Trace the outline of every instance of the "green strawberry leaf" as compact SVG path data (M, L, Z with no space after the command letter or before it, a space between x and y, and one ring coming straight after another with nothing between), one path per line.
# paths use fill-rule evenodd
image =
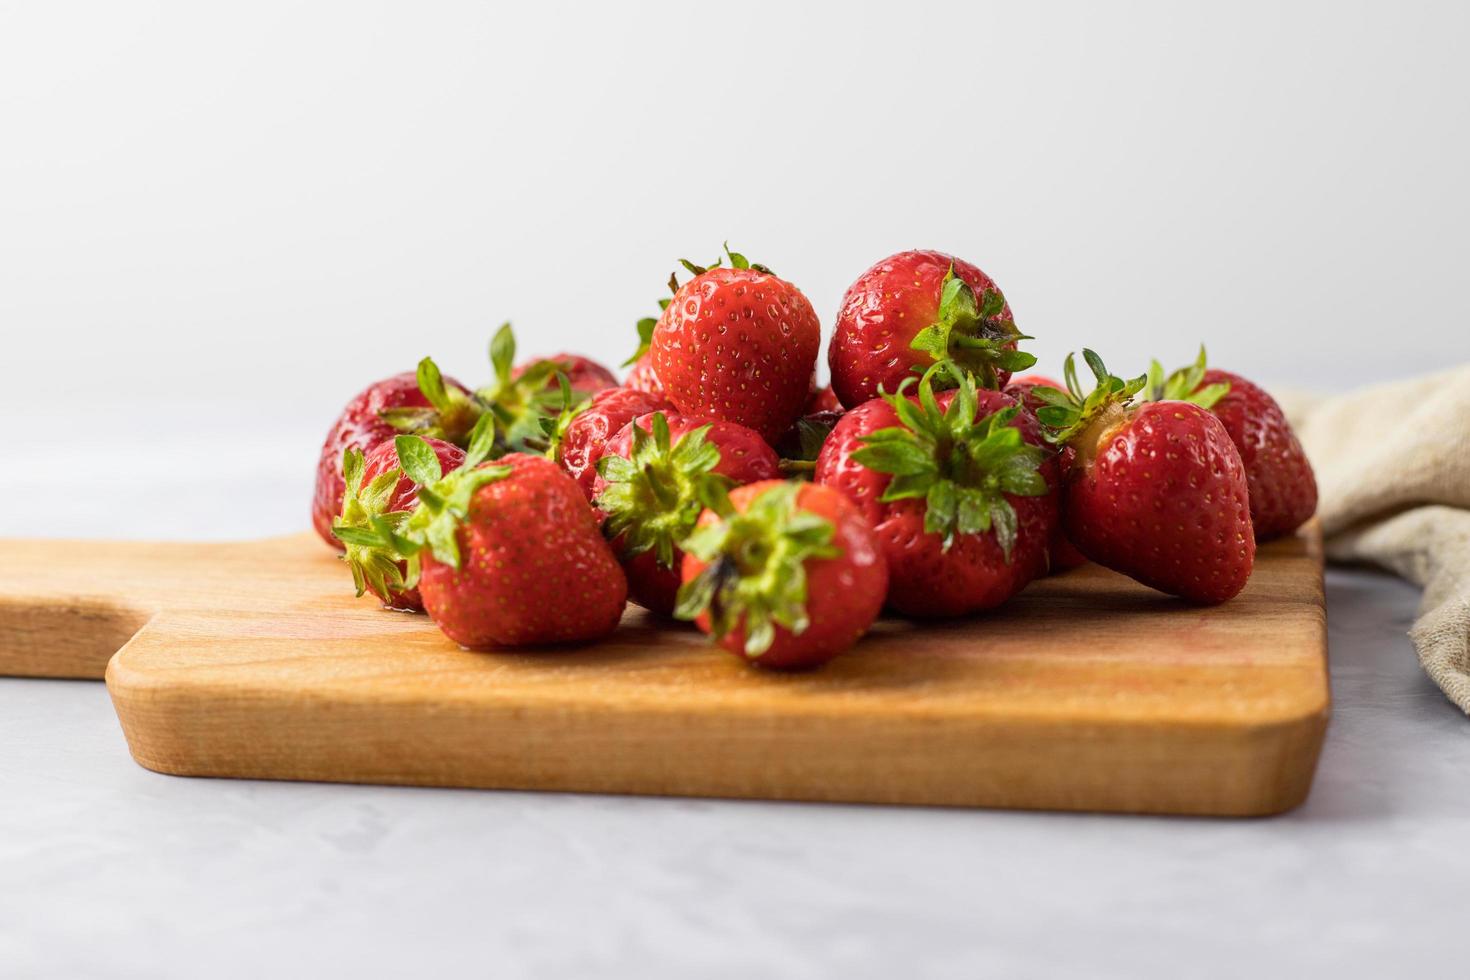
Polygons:
M909 499L924 499L924 532L941 535L946 551L960 534L988 534L996 524L994 514L1005 511L1014 525L1014 509L1006 497L1044 496L1051 489L1039 471L1050 454L1027 443L1012 423L1021 409L1016 404L978 419L978 394L974 377L962 373L948 407L941 411L932 383L941 372L953 375L958 369L952 360L933 365L920 380L915 400L905 392L912 379L907 379L896 394L883 394L902 424L878 430L861 439L862 445L851 457L865 467L892 476L880 499L885 502ZM996 538L1009 562L1014 539L998 532Z

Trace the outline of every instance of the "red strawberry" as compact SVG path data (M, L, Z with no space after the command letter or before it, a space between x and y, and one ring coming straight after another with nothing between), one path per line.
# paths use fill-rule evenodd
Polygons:
M736 253L730 253L733 268L705 268L687 265L696 276L680 288L653 331L651 353L654 369L672 405L687 415L732 421L755 430L766 440L775 441L797 419L806 400L820 342L819 321L808 300L796 287Z
M824 663L852 646L871 626L882 606L889 575L874 532L843 494L816 484L764 481L734 489L718 511L708 508L699 518L698 529L686 542L677 616L694 621L728 650L758 666L777 669L807 668Z
M803 410L803 415L812 415L822 412L841 412L843 408L830 384L819 388L813 387Z
M1213 604L1231 599L1245 586L1253 566L1255 548L1244 465L1221 421L1199 406L1175 400L1132 406L1129 399L1145 385L1145 377L1126 382L1109 374L1096 353L1083 351L1098 383L1092 394L1082 395L1071 356L1067 363L1067 392L1041 387L1033 392L1048 403L1037 415L1054 430L1054 439L1077 450L1067 475L1063 516L1068 538L1090 559L1157 589L1198 603Z
M391 421L382 417L380 413L395 409L409 408L433 412L430 400L420 388L419 377L412 373L402 373L369 386L350 400L330 429L320 451L312 508L312 525L325 542L340 550L343 544L332 534L333 523L341 512L345 485L342 467L345 450L352 449L365 452L381 442L392 441L398 430ZM465 389L453 380L448 380L449 389L462 398L468 398Z
M624 383L624 387L664 396L664 388L653 368L652 356L646 355L635 363Z
M390 538L380 532L377 522L387 520L395 531L417 506L417 484L403 472L395 440L383 441L364 454L358 449L346 449L343 465L346 487L342 512L332 530L345 546L343 558L351 569L359 598L368 590L381 599L387 608L405 611L422 611L423 605L417 589L405 586L406 564L402 555L397 553ZM461 466L466 454L454 444L431 438L422 441L431 448L438 473L451 471Z
M406 522L401 549L423 565L416 581L426 610L446 636L465 647L477 649L581 642L599 639L614 630L626 605L627 583L613 553L601 535L595 515L572 479L547 458L516 453L489 464L483 461L494 443L487 425L481 425L461 468L420 488L420 506ZM425 446L412 453L400 453L405 472L420 478Z
M1157 361L1151 366L1149 393L1150 400L1171 399L1188 401L1210 410L1223 424L1244 463L1249 492L1251 518L1257 541L1264 541L1293 532L1316 512L1317 489L1313 468L1278 403L1267 392L1239 375L1207 367L1203 346L1194 365L1175 372L1166 379Z
M1062 384L1044 375L1030 374L1017 378L1012 378L1003 391L1022 403L1028 411L1034 413L1047 404L1032 393L1038 387L1060 389ZM1087 563L1087 558L1067 539L1064 528L1064 521L1059 520L1050 543L1049 552L1049 568L1051 573L1058 573ZM1065 472L1076 452L1069 448L1063 448L1060 457L1061 470Z
M671 406L661 396L627 388L611 388L596 393L589 404L575 407L567 412L554 431L550 455L572 476L591 501L597 476L596 464L603 454L607 442L635 418L654 412L670 410Z
M841 304L828 354L834 392L844 406L855 407L877 396L880 388L892 394L904 379L942 359L950 359L977 377L984 387L1002 388L1012 372L1032 365L1036 358L1016 350L1017 341L1024 339L1015 326L1009 306L992 279L974 265L935 251L907 251L885 258L866 271L848 289Z
M664 615L672 613L679 584L682 555L677 544L690 534L703 508L734 486L779 477L779 461L773 450L753 431L731 422L702 420L657 412L628 423L605 447L594 488L595 505L606 515L604 531L622 558L633 602Z
M999 605L1047 569L1047 548L1057 522L1057 472L1053 452L1045 446L1037 422L1007 394L977 387L967 375L958 390L933 394L933 368L921 380L917 399L899 393L870 401L846 413L825 444L817 461L816 480L844 491L874 525L890 568L889 606L906 615L925 617L957 616Z
M559 370L565 375L572 391L585 395L590 395L603 390L617 387L619 383L616 377L609 369L582 355L567 353L560 353L547 357L535 358L514 368L510 376L512 380L520 380L533 370L540 374L545 370L544 365L551 365L553 371ZM545 387L553 389L558 386L554 377L547 377Z

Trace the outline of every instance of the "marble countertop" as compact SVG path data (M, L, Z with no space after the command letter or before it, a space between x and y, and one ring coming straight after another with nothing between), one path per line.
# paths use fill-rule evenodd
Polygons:
M1302 974L1463 976L1460 930L1470 894L1470 722L1420 673L1405 635L1417 598L1413 589L1377 573L1333 570L1328 579L1334 714L1314 790L1303 808L1275 819L1217 820L636 798L178 779L147 772L131 762L101 683L0 679L0 972L8 976L255 976L285 968L292 975L401 975L471 967L503 977L655 976L776 977L1009 976L1168 977Z

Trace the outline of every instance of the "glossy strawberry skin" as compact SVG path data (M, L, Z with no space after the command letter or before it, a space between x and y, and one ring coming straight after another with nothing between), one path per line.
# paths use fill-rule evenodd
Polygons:
M688 432L706 425L712 426L705 439L720 450L721 457L713 472L729 478L737 486L759 481L779 479L780 473L779 459L773 449L752 430L728 421L698 419L676 414L666 414L671 441L675 443ZM664 615L672 614L681 578L682 552L675 548L672 565L664 567L651 550L623 559L624 570L628 579L630 600L642 607ZM651 413L628 423L606 445L603 455L632 456L632 425L651 432L653 417ZM593 488L593 499L608 487L602 476L596 476ZM622 555L625 543L621 537L611 542L615 553Z
M892 394L905 378L914 377L912 366L926 367L934 361L928 354L909 348L916 334L935 321L939 308L943 281L950 268L979 295L997 286L992 279L976 266L938 251L914 250L892 255L869 268L849 287L841 303L828 353L833 389L842 405L853 408L879 395L879 387ZM1011 315L1008 304L1000 314L1008 319ZM1007 373L1000 372L1001 387L1008 379Z
M1101 436L1094 456L1080 446L1078 459L1067 479L1063 515L1068 537L1088 558L1161 591L1201 604L1216 604L1234 597L1247 584L1256 551L1249 510L1248 487L1242 460L1222 423L1206 410L1185 402L1162 401L1144 404Z
M890 570L888 607L905 615L920 618L955 617L1000 605L1047 569L1048 549L1058 518L1059 473L1052 459L1040 471L1053 491L1039 497L1006 496L1017 514L1017 539L1009 563L993 533L958 535L946 552L940 534L924 532L925 503L920 499L880 501L892 477L864 466L852 457L864 444L859 440L875 431L902 424L891 404L876 398L846 413L828 438L816 463L815 482L839 489L851 499L875 529ZM1015 405L1013 398L998 391L979 390L977 418ZM1029 413L1021 412L1012 422L1030 445L1045 446L1038 423ZM947 407L955 394L947 391L937 398L941 408Z
M516 453L486 465L511 467L509 476L481 487L471 501L467 518L456 533L461 559L458 571L424 551L419 589L426 610L447 637L469 649L483 649L583 642L599 639L615 630L626 604L627 584L618 562L600 532L593 511L572 479L545 457Z
M890 575L874 531L855 506L841 492L815 484L803 484L797 495L797 507L832 522L835 531L833 543L843 550L839 558L806 560L809 628L797 635L777 625L774 644L756 659L747 658L744 654L744 630L733 630L718 642L743 660L768 669L796 670L820 666L851 647L868 630L882 608ZM729 497L736 511L744 511L753 498L780 481L763 481L734 489ZM682 580L689 582L707 567L705 562L687 553L682 560ZM708 611L695 620L700 629L707 633L712 629ZM701 516L700 525L708 525L718 518L708 509Z
M596 464L605 451L606 443L636 417L661 410L671 411L672 407L659 395L624 387L606 389L594 395L591 405L572 420L565 431L558 450L558 462L577 483L589 501L593 498L593 486L597 478Z
M652 338L651 357L655 372L673 406L686 415L731 421L753 429L770 442L780 437L799 415L806 400L820 342L819 318L804 295L791 283L756 269L721 268L699 274L681 287L658 321Z
M1058 520L1049 548L1049 572L1057 573L1086 564L1088 560L1065 536L1064 521ZM1004 392L1020 402L1032 413L1044 405L1031 393L1035 387L1048 387L1059 390L1066 390L1062 383L1044 375L1030 374L1013 378L1005 387ZM1059 461L1061 471L1066 472L1076 452L1067 446L1062 452ZM1065 505L1065 497L1059 497L1059 504Z
M570 353L560 353L545 357L538 357L521 364L512 371L512 380L517 379L533 366L548 361L556 362L567 377L571 389L585 395L620 386L617 378L610 370L593 360L584 356ZM547 381L547 388L558 387L554 376Z
M1316 512L1318 495L1314 473L1305 453L1279 405L1267 392L1241 376L1225 371L1211 369L1205 372L1201 387L1224 382L1230 384L1230 390L1210 409L1222 423L1241 456L1249 489L1251 517L1257 541L1265 541L1293 532Z
M365 454L363 485L367 485L386 472L399 468L400 464L394 440L390 439L379 443ZM405 611L423 611L422 597L416 588L382 595L368 582L367 586L388 608ZM384 512L412 511L417 505L417 486L406 476L401 476ZM464 460L465 452L453 444L434 438L424 438L425 442L433 449L443 472L447 473L459 467ZM405 563L400 562L400 572L406 572Z
M312 509L312 524L319 536L337 551L343 547L332 533L332 524L341 512L345 485L341 469L344 450L354 448L366 452L385 440L391 440L398 432L378 416L385 409L403 407L426 407L430 404L419 390L415 374L406 372L378 382L365 389L349 401L330 430L321 448L317 470ZM458 382L445 378L445 386L465 390Z

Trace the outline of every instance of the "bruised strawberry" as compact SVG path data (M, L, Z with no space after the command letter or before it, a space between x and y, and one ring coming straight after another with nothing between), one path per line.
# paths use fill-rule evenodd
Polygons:
M1032 393L1034 389L1040 387L1060 389L1063 384L1047 376L1036 374L1030 374L1012 379L1004 388L1005 393L1023 404L1026 409L1033 414L1047 404ZM1058 573L1087 563L1087 559L1065 536L1064 521L1058 520L1049 548L1049 569L1051 573ZM1061 471L1065 472L1075 454L1074 450L1063 446L1059 458ZM1065 502L1059 499L1059 504Z
M868 630L882 607L889 575L874 532L852 503L839 492L820 485L765 481L734 489L718 509L706 509L698 520L698 529L686 541L676 616L692 620L730 651L750 663L771 669L796 669L818 666L848 649Z
M1067 391L1038 387L1033 393L1048 403L1038 414L1056 442L1076 449L1066 479L1063 517L1068 537L1089 559L1130 576L1148 586L1204 605L1224 602L1242 591L1252 571L1255 549L1244 463L1221 422L1200 406L1182 401L1160 401L1133 406L1130 399L1147 383L1143 376L1128 382L1111 375L1094 352L1083 353L1098 382L1094 391L1083 395L1070 355L1067 361Z
M530 372L544 373L547 364L564 375L573 391L587 396L603 390L618 387L619 383L615 375L606 367L584 356L570 353L560 353L551 356L530 360L514 368L510 376L512 380L521 380ZM554 377L547 377L545 387L555 388L557 383Z
M798 289L763 266L753 265L738 253L729 252L733 268L705 268L685 263L695 277L680 287L653 331L650 350L654 370L671 403L685 415L731 421L755 430L767 441L777 440L798 417L807 398L820 342L819 320L807 299Z
M364 452L385 441L391 442L399 430L381 414L404 408L432 410L430 400L420 388L418 374L402 373L369 386L349 401L331 428L321 448L317 470L312 509L312 523L319 536L331 546L340 550L344 546L332 533L333 523L341 512L345 486L342 467L345 450L354 449ZM466 398L468 393L456 382L450 380L442 387Z
M603 454L607 442L634 419L653 412L670 410L671 406L661 396L624 387L603 390L595 394L589 403L573 407L565 416L565 421L554 428L549 456L562 466L591 500L597 475L596 464Z
M993 280L976 266L940 252L916 250L891 255L866 271L849 287L843 299L828 352L833 388L839 401L850 409L875 397L881 392L893 393L903 380L946 358L977 377L982 387L1002 388L1013 371L1029 367L1036 359L1015 349L1022 336L1017 329L1009 307Z
M1316 512L1317 488L1311 464L1278 403L1266 391L1237 374L1208 368L1203 346L1194 365L1180 369L1165 379L1157 360L1151 365L1148 398L1189 401L1211 411L1222 423L1242 458L1248 483L1251 515L1256 541L1265 541L1293 532Z
M626 605L627 583L618 562L600 532L596 518L576 483L545 457L514 453L492 463L484 462L495 443L488 424L479 426L461 468L421 487L419 506L405 523L399 550L410 556L409 584L418 586L426 611L449 639L473 649L570 643L599 639L614 630ZM406 472L414 476L415 454L399 454Z
M779 477L779 462L773 450L753 431L731 422L702 420L657 412L627 423L605 446L593 491L596 505L606 516L604 530L623 562L632 601L657 613L672 614L679 585L682 556L677 544L691 533L702 510L735 486Z
M977 389L972 377L964 376L958 389L935 395L931 387L938 368L931 368L919 383L917 399L902 393L870 401L846 413L827 441L817 461L816 481L844 491L874 526L888 562L891 577L888 604L898 612L917 617L953 617L1000 605L1047 569L1048 546L1057 522L1057 471L1053 453L1045 444L1036 420L1007 395L990 389Z
M395 440L381 442L365 454L355 448L346 450L343 466L346 486L342 513L333 526L333 534L346 546L343 558L351 569L358 596L369 590L390 609L405 611L422 611L423 607L419 592L405 584L406 561L395 549L390 535L381 533L384 526L398 531L417 505L417 483L405 473L400 463L397 441L412 438L400 436ZM457 446L431 437L420 441L431 452L420 464L426 476L454 470L462 464L466 454ZM410 450L423 451L411 443Z

